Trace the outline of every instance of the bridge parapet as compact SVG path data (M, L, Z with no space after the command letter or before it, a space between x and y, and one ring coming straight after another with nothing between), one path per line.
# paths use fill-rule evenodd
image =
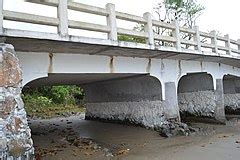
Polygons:
M107 4L105 8L98 7L64 0L26 0L24 1L50 6L57 7L58 17L56 18L30 14L6 10L3 9L3 4L4 0L0 0L0 34L7 36L12 33L7 28L3 28L3 21L5 20L29 23L43 25L58 27L58 37L65 37L69 35L69 29L76 29L99 32L108 34L108 39L112 41L118 41L118 35L125 35L139 37L143 39L146 42L150 49L165 48L170 48L176 51L182 52L186 51L186 53L190 51L198 52L199 54L206 53L212 55L227 57L239 57L240 51L240 41L230 39L228 35L222 37L216 34L216 31L212 31L211 33L201 32L197 26L193 28L187 28L179 27L178 22L167 23L159 21L153 19L151 13L145 13L143 17L115 11L115 6L112 4ZM106 25L95 24L93 23L84 22L79 19L79 21L69 19L68 14L69 9L70 10L106 17L107 21ZM117 20L122 20L130 22L136 22L144 25L144 31L138 31L117 27ZM160 28L163 32L165 31L173 34L159 34L153 31L156 27ZM183 34L190 35L190 38L183 38Z

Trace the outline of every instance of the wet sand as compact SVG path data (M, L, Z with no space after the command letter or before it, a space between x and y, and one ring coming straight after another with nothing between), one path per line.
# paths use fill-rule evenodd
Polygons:
M92 121L82 120L84 116L64 118L58 118L47 120L29 120L37 155L37 160L87 160L106 160L110 159L117 160L177 160L240 160L240 143L236 143L240 138L240 121L233 119L227 122L227 125L218 125L198 123L191 124L192 126L201 128L201 131L194 135L186 137L162 138L157 132L138 127Z

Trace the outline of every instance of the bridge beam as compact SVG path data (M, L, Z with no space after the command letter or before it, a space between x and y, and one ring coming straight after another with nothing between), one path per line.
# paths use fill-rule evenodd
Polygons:
M19 61L15 54L14 48L10 45L4 44L0 44L0 48L1 52L0 53L0 159L6 160L7 159L15 159L19 158L20 159L29 160L33 159L33 143L31 137L30 130L27 123L26 113L24 107L23 102L21 98L22 76L22 72L19 63Z

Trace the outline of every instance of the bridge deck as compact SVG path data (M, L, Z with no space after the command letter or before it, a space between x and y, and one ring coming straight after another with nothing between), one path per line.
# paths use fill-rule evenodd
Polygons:
M240 67L239 58L240 60L240 40L236 41L229 38L229 34L223 37L216 34L216 30L209 33L201 32L197 26L193 28L187 28L179 27L178 22L166 23L152 19L151 13L145 13L142 17L128 14L116 11L113 4L107 4L105 8L101 8L84 4L63 0L26 0L26 1L43 5L53 6L57 8L57 18L43 16L26 13L4 10L3 5L4 0L0 0L0 37L2 37L2 41L14 45L16 51L39 52L64 53L73 53L99 55L112 56L121 56L147 58L187 60L204 61L223 63L237 67ZM50 33L29 31L28 29L24 30L15 30L2 27L5 20L10 21L28 23L40 25L45 25L55 27L58 29L58 34ZM107 24L105 25L83 22L70 20L68 16L68 10L86 13L105 17L107 20ZM104 33L108 34L108 39L98 39L68 35L69 29L77 29ZM144 31L136 31L117 27L117 20L124 20L130 22L136 22L144 26ZM146 41L146 44L120 41L118 39L118 35L123 35L139 37ZM154 33L154 27L164 30L169 30L170 34L165 35ZM189 35L189 39L184 39L182 35ZM162 45L157 44L159 41ZM219 45L220 43L226 45Z

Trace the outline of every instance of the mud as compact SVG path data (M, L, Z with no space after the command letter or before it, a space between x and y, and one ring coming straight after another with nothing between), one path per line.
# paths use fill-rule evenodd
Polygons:
M63 160L67 159L72 160L86 159L97 160L119 159L130 160L145 160L149 159L154 160L212 160L216 159L221 160L235 160L239 159L240 153L240 144L236 142L240 141L240 121L236 118L231 117L226 123L226 125L222 125L201 123L190 123L191 126L198 129L198 132L189 136L184 136L169 138L161 137L157 132L139 127L93 121L83 120L84 116L83 114L81 117L58 118L47 120L30 120L29 123L32 130L32 134L37 154L37 160Z

